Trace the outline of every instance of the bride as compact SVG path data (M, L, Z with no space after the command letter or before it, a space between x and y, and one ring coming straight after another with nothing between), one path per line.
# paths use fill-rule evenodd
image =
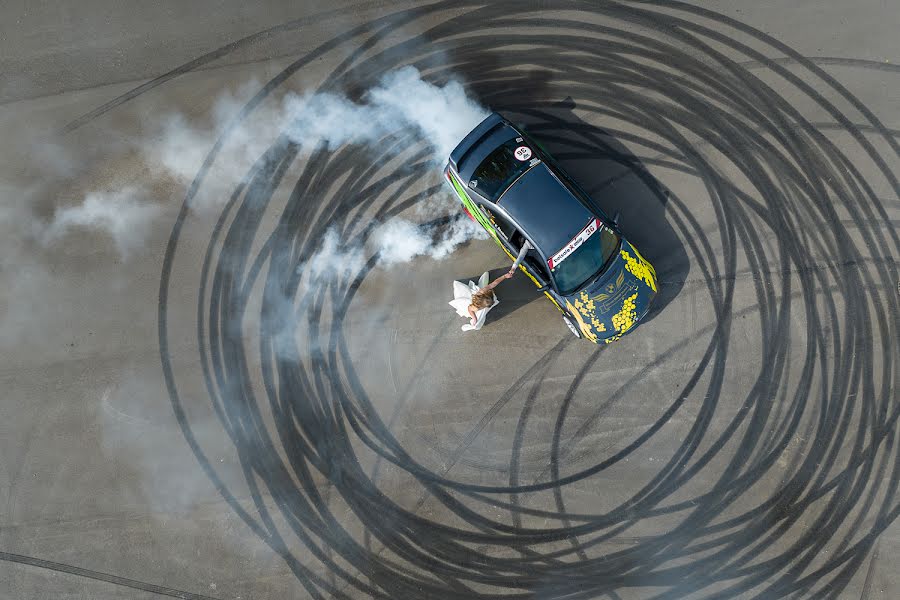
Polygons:
M469 280L468 285L457 281L453 281L453 289L454 299L448 302L460 316L469 318L469 323L462 325L462 331L478 330L483 326L487 313L500 302L493 290L501 281L514 277L514 268L488 284L489 272L484 272L476 284Z

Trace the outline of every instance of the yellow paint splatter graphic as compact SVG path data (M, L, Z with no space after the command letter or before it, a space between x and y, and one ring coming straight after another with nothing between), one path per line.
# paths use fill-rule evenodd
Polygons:
M620 250L620 255L626 263L626 269L638 279L642 281L647 285L655 292L657 291L654 273L652 268L638 253L637 258L632 257L624 248Z
M590 298L586 291L582 291L577 299L574 304L578 311L582 313L584 316L588 316L588 312L594 310L594 300Z
M598 339L596 334L592 331L590 326L583 320L582 313L583 299L579 298L574 305L570 302L566 300L566 305L570 313L574 316L583 335L592 342L597 343Z
M586 291L582 291L577 299L574 303L574 307L580 324L585 324L582 328L583 332L587 327L585 320L588 319L593 327L593 338L596 339L596 333L605 332L606 330L605 324L598 319L595 310L595 302L593 298L590 298Z
M603 306L603 301L611 296L618 296L619 292L628 293L623 287L626 272L621 271L615 281L607 286L607 292L591 297L586 290L581 291L573 302L566 301L569 312L574 315L585 337L597 343L599 335L608 331L606 324L599 319L598 312L604 313L612 307ZM639 293L637 283L631 283L629 291L634 292L624 300L620 311L612 316L612 336L603 340L607 343L615 341L636 324L637 318L635 301ZM642 281L655 292L656 288L655 271L634 249L635 258L625 250L620 250L622 257L626 264L626 269L636 278Z
M626 299L623 304L621 311L612 317L612 323L616 331L622 333L630 329L636 321L637 317L635 307L635 302L637 292Z

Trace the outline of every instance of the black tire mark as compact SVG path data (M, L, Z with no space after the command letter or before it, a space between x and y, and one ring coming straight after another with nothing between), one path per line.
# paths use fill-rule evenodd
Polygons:
M44 569L56 572L69 574L97 581L101 581L128 588L164 596L186 600L218 600L209 596L187 592L119 576L78 567L70 565L12 553L0 552L0 560Z
M869 561L869 566L867 570L860 596L860 600L867 600L870 598L872 586L874 582L874 571L879 557L880 545L880 541L875 544L875 546Z
M513 451L507 485L484 485L449 479L449 471L526 381L533 381L517 430L522 433L544 376L528 370L482 417L437 473L425 468L382 421L352 366L352 346L341 326L376 259L322 288L301 290L298 268L327 228L336 226L346 238L366 239L373 229L361 219L367 210L385 219L426 198L425 193L406 198L388 192L390 182L422 175L427 167L414 145L389 151L411 166L398 172L382 171L354 148L333 152L276 145L245 178L228 209L241 215L228 226L222 218L208 247L200 288L213 284L197 303L198 332L209 398L241 455L260 515L238 514L285 559L311 595L344 597L347 587L377 598L597 597L630 586L660 586L660 599L707 593L719 597L840 594L878 536L896 517L897 459L879 449L892 447L900 410L891 394L896 380L896 338L884 335L899 313L896 295L878 295L896 286L897 231L874 225L888 220L884 205L856 162L865 161L897 193L896 176L865 135L876 136L897 153L897 136L827 73L780 42L711 11L676 2L586 3L560 1L551 7L584 14L581 20L525 5L456 3L444 22L406 40L384 42L390 26L449 9L445 2L381 19L329 42L312 56L353 42L354 48L321 89L359 89L397 64L414 63L437 82L447 77L447 65L464 74L485 103L531 119L530 126L567 151L555 154L575 169L604 155L628 175L592 183L613 186L632 179L651 190L656 184L644 165L661 165L701 182L714 217L713 229L697 220L690 200L654 190L649 196L666 207L663 225L675 229L708 292L714 322L701 330L702 357L662 406L657 420L611 456L583 455L595 464L566 474L559 465L626 386L599 398L599 410L564 441L561 434L567 408L582 385L576 376L561 404L552 440L552 474L522 485L518 451ZM565 488L598 475L645 447L694 393L703 398L691 427L671 456L620 505L602 514L573 514L562 501ZM187 210L228 134L227 130L198 174L170 239L160 287L160 347L167 383L178 420L201 465L232 506L237 506L194 440L173 372L167 325L170 273L180 258L176 253ZM745 388L746 396L721 426L712 427L728 372L737 357L729 356L736 318L757 316L760 370ZM644 133L627 135L662 156L638 161L611 137L568 116L560 118L527 94L555 96L561 88L579 98L582 109ZM421 486L420 500L409 511L390 498L361 465L357 445L405 472ZM262 211L288 164L300 159L303 167L276 230L254 251ZM809 441L806 452L785 466L784 482L755 508L731 514L739 499L764 480L800 430ZM265 287L259 347L264 392L258 396L240 326L255 285ZM762 65L828 113L835 125L810 123L797 108L748 71ZM863 124L843 114L807 81L739 40L751 37L847 101L863 116ZM321 494L315 472L357 517L365 532L362 544L352 536ZM309 60L304 56L268 84L234 121L233 127ZM552 81L508 73L524 57L517 45L530 44L529 63L554 73ZM663 534L625 537L636 524L662 515L678 518ZM327 580L312 573L283 534L294 536L330 572ZM756 298L751 310L735 307L735 289L746 268ZM822 130L846 131L862 155L852 160ZM854 541L860 506L876 511L875 523L862 541ZM686 278L675 264L660 272L674 298ZM419 514L424 498L435 498L451 523ZM529 509L521 498L552 493L555 510ZM731 180L715 160L726 156L753 188ZM273 523L263 489L288 523L281 532ZM699 493L687 493L717 460L722 463ZM811 521L807 532L778 545L803 517ZM680 339L654 359L659 363L677 358ZM280 331L306 327L302 348ZM650 245L651 263L679 248ZM527 516L548 517L560 526L534 527ZM841 234L846 221L860 234L852 240ZM501 506L509 521L483 510ZM819 560L825 547L836 549L835 558ZM336 191L322 186L339 179L347 182ZM825 510L808 513L816 501L825 501ZM627 540L630 547L610 549L617 540Z

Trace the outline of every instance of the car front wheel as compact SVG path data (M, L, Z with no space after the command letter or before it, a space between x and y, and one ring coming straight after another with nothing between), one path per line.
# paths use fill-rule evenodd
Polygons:
M578 327L574 323L570 316L564 314L563 319L565 323L569 329L576 338L581 338L582 334Z

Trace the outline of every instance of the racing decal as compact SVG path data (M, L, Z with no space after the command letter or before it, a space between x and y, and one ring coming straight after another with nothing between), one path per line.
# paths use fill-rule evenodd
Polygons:
M636 293L624 300L622 308L620 312L612 316L612 323L614 327L620 334L626 332L635 324L637 317L635 307L635 300L638 294Z
M582 291L579 296L575 301L573 306L577 309L583 319L582 322L586 324L589 320L592 327L592 331L598 333L606 331L606 326L598 317L595 308L595 299L589 297L588 291Z
M595 218L565 246L548 260L548 265L551 270L569 256L589 238L600 229L600 220Z
M514 152L514 155L516 159L523 162L529 160L532 156L532 151L529 147L525 146L518 146Z
M620 254L626 264L625 268L638 279L642 281L655 292L657 291L655 279L655 272L652 266L638 254L637 250L633 248L638 258L632 257L624 248L620 249Z
M591 326L586 323L580 308L578 306L579 302L576 299L575 306L566 299L566 305L569 310L570 314L572 314L578 323L579 327L585 338L595 343L598 341L598 335L592 330Z
M649 269L652 276L655 281L657 279L657 275L654 268L651 263L644 258L640 253L637 248L630 244L628 245L635 254L640 262L641 262Z
M600 320L600 316L608 312L610 305L616 300L603 293L591 297L587 291L581 291L573 301L565 301L569 311L575 318L584 336L597 344L599 334L605 334L608 330L606 324ZM616 297L620 300L624 297L620 292L630 293L624 299L618 312L611 317L612 331L613 335L602 340L607 343L620 339L623 334L633 328L637 322L636 305L636 300L638 296L637 283L623 283L624 270L617 279L615 285L610 284L614 289Z
M469 213L494 239L496 243L502 245L497 235L496 230L481 210L477 208L456 178L450 171L446 171L446 177L463 204L465 208Z
M482 213L486 215L495 231L504 238L508 240L508 236L498 225L495 217L493 213L485 208L483 204L479 204L478 207Z
M606 286L605 291L594 296L592 300L597 302L601 314L606 314L612 311L613 307L617 305L627 296L638 291L638 284L631 280L625 283L625 270L621 270L615 279L614 283L610 283Z

